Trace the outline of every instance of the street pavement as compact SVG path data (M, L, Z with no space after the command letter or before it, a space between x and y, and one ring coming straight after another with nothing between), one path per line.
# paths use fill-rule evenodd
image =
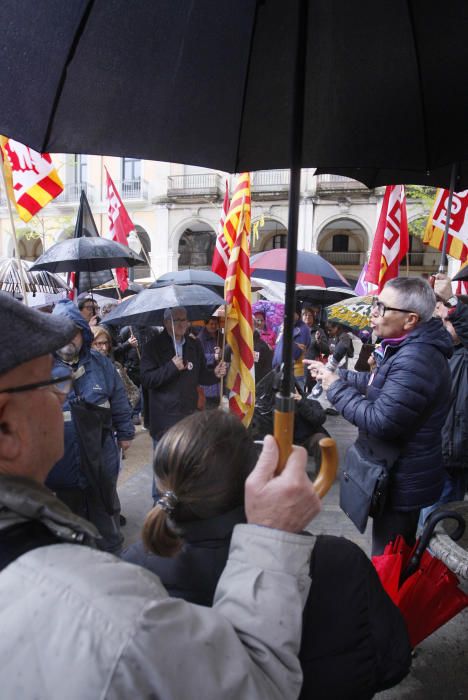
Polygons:
M417 647L410 673L404 681L396 687L374 696L379 700L453 700L468 699L468 608ZM126 547L138 539L145 516L152 504L151 491L152 472L151 467L151 437L139 426L134 442L123 465L118 488L123 512L127 519L127 524L123 529ZM321 513L310 525L308 529L315 534L323 533L346 537L356 543L370 556L371 535L370 525L362 536L339 507L339 488L336 482L323 500ZM328 416L325 427L337 443L341 464L347 447L355 440L356 429L339 416Z

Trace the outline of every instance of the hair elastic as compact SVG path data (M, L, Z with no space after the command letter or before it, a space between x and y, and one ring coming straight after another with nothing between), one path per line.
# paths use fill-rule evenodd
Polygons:
M156 500L156 505L160 506L167 514L171 515L177 505L178 499L174 492L169 490L161 494L162 495Z

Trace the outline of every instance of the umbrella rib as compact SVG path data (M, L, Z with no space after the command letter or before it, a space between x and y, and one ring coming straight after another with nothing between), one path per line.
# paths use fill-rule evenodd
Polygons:
M63 65L49 117L41 149L41 153L48 150L48 144L59 103L64 88L68 67L74 56L78 45L94 4L94 0L89 0L80 20L69 49L67 58Z
M413 40L413 44L415 55L418 78L418 89L421 105L423 128L424 156L427 173L431 171L431 164L429 156L428 134L426 114L426 104L424 91L422 81L422 73L419 48L416 35L415 19L412 9L412 3L408 0L407 0L407 4L410 27Z
M248 57L246 69L246 79L244 82L242 98L240 105L240 117L237 141L235 163L234 172L238 172L239 155L241 135L242 134L243 126L244 109L246 100L248 85L248 80L247 80L250 70L253 48L253 44L258 18L259 6L260 2L256 2L255 12L249 44Z

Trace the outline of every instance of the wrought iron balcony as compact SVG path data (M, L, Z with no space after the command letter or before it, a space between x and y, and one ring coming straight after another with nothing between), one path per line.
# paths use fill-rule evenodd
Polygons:
M362 183L356 180L342 176L330 174L322 174L317 176L317 191L331 191L335 192L338 191L361 190L368 190L368 188Z
M267 198L283 196L289 191L290 183L290 170L286 169L281 169L277 170L265 170L254 172L252 178L252 191L257 198Z
M148 200L148 182L140 178L130 180L123 180L115 182L116 187L120 194L123 200Z
M168 176L167 191L167 196L176 198L181 197L217 197L222 194L223 182L221 176L216 173L202 173L195 174Z
M87 198L90 202L94 201L94 188L90 183L84 182L77 182L75 183L65 183L63 192L53 201L58 204L71 203L76 203L80 201L81 193L82 189L84 191Z
M319 255L333 265L350 266L361 266L364 262L365 256L365 252L353 252L319 251Z

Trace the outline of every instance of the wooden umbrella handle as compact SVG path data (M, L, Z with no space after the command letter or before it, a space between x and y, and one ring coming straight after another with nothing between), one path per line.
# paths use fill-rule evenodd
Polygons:
M325 437L318 442L321 449L321 464L319 473L313 484L320 498L323 498L335 481L338 465L338 453L335 440L329 437Z

